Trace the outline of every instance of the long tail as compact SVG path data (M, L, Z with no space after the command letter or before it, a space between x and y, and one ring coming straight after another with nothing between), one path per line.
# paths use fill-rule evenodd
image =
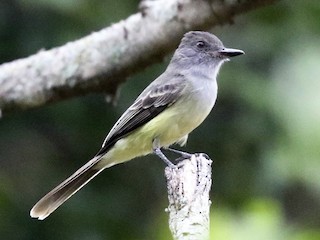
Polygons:
M87 183L104 169L95 168L98 163L102 157L98 156L95 157L79 169L72 175L60 184L47 194L34 205L30 212L30 216L34 218L38 218L39 220L43 220L48 216L80 189Z

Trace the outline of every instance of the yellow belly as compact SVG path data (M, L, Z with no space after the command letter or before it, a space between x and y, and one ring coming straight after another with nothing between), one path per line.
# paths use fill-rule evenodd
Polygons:
M110 167L113 165L130 160L136 157L146 155L153 151L153 146L152 144L154 139L158 139L161 147L166 147L176 142L188 134L194 129L201 124L210 111L212 107L209 106L204 109L198 109L195 111L190 111L190 108L186 108L185 104L178 103L175 105L170 107L150 121L141 127L135 130L127 136L117 141L117 142L103 158L99 166ZM197 113L199 114L192 114Z

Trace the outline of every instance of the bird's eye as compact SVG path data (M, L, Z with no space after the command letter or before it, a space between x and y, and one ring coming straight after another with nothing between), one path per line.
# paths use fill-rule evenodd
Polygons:
M198 41L196 45L198 48L202 48L205 47L205 42L201 41Z

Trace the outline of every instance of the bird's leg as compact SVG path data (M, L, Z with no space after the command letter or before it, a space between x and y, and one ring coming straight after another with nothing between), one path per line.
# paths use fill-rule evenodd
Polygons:
M161 159L166 163L166 165L170 167L171 168L175 168L176 166L165 156L161 150L159 141L158 139L154 139L153 142L153 152Z
M152 150L154 151L153 152L160 158L171 168L175 168L176 166L163 154L160 148L156 148Z
M181 155L181 157L177 159L179 161L184 159L188 159L191 158L192 154L191 154L187 152L182 151L174 149L173 149L169 147L170 148L166 148L166 150L173 152L177 154Z

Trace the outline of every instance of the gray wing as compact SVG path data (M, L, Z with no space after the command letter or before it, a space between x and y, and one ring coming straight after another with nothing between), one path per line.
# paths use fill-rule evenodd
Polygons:
M162 81L156 81L146 88L135 101L126 111L120 118L113 127L106 138L101 149L96 156L101 155L105 153L120 139L124 137L131 132L136 129L140 127L155 117L163 111L168 107L175 103L180 97L182 92L186 85L185 86L184 75L176 75L174 81L171 80L166 83L162 83Z

